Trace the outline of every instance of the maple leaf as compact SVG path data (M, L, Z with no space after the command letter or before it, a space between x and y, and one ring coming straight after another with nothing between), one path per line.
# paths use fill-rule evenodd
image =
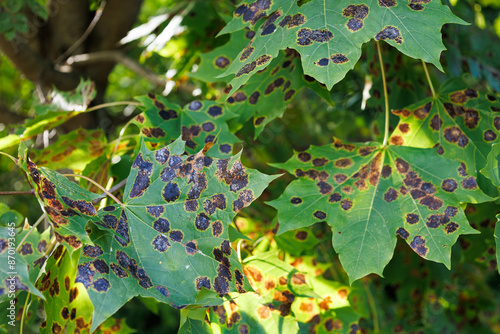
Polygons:
M256 292L249 292L219 306L210 307L210 318L212 328L216 328L223 332L231 332L237 328L241 333L250 330L259 333L287 333L319 331L323 326L328 331L343 328L356 331L359 327L358 323L360 316L354 311L347 298L352 289L339 283L321 278L316 278L306 273L297 271L294 267L278 259L276 250L247 258L243 263L245 272Z
M418 102L406 108L391 111L400 117L400 121L397 127L391 135L389 142L394 145L404 145L416 147L437 147L437 152L447 158L457 160L463 163L462 173L474 174L485 166L493 144L500 142L500 116L496 116L500 109L500 104L496 95L466 88L460 79L448 80L441 88L436 99L430 98ZM482 174L478 174L478 184L489 194L497 196L498 192L491 187L490 183Z
M135 295L149 296L178 308L183 308L187 305L214 303L218 298L199 301L197 296L203 288L212 291L215 296L233 291L244 292L250 288L235 254L232 250L229 242L228 227L236 213L260 195L269 182L275 178L244 167L240 161L240 154L228 159L213 159L200 154L181 156L185 149L184 142L178 140L167 147L150 152L143 143L131 169L126 185L123 205L112 205L99 210L89 233L93 244L85 244L78 266L77 282L84 284L94 307L92 327L93 329Z
M214 142L213 147L209 151L208 155L221 158L226 158L232 155L233 144L239 141L237 137L229 131L226 121L236 116L219 103L211 101L203 101L195 100L190 103L181 109L178 105L168 102L166 98L152 94L136 98L144 105L140 107L144 112L138 115L133 119L133 123L139 126L143 138L147 141L153 143L154 147L170 143L173 140L181 136L186 143L186 148L187 152L192 153L198 152L207 142Z
M78 261L78 251L72 256L63 246L59 246L48 260L45 266L45 272L37 282L37 287L43 294L45 298L44 307L46 318L42 323L40 327L40 333L60 333L65 327L68 332L90 333L90 328L92 320L92 305L84 288L81 284L75 283L76 269L76 265Z
M27 237L17 252L15 250L31 229L29 225L25 225L21 232L16 233L15 229L11 229L0 225L0 260L5 264L0 267L0 302L6 301L11 299L8 295L12 293L16 293L20 291L28 291L34 295L44 299L43 295L36 289L35 284L40 270L43 266L46 259L45 252L49 242L50 236L50 230L40 233L34 231ZM10 288L14 284L14 292Z
M230 120L230 127L237 130L242 127L245 122L253 117L253 123L255 127L255 138L257 138L267 124L276 118L282 116L287 106L299 90L306 87L313 89L317 94L327 101L332 102L328 90L312 78L303 75L300 59L295 51L288 50L288 52L280 52L276 58L264 69L253 75L246 84L235 92L228 96L230 85L217 100L225 104L227 110L239 116ZM252 30L240 30L231 35L231 40L223 46L201 56L201 62L197 71L190 76L209 82L220 81L229 82L228 78L215 78L222 73L232 63L241 50L255 34Z
M379 143L368 143L364 145L345 144L336 138L333 144L319 147L313 147L307 151L296 154L286 163L273 165L285 169L300 178L289 185L282 196L269 204L277 209L280 226L278 234L325 220L331 227L333 246L338 253L342 264L352 282L370 273L382 274L384 268L392 257L397 236L403 238L416 253L427 259L445 264L449 269L451 248L460 234L477 233L470 226L460 205L461 202L475 203L492 200L478 189L476 177L463 174L460 163L442 158L432 149L422 149L399 146L382 147Z
M236 74L231 83L233 92L246 82L252 74L266 66L272 58L277 57L278 51L289 47L301 53L304 72L326 85L328 89L343 78L347 72L354 67L361 55L361 46L372 39L385 41L406 55L429 62L442 70L439 60L441 52L445 49L441 39L441 27L447 23L467 24L464 21L453 15L448 7L441 4L439 0L412 1L408 3L403 1L387 0L370 1L365 4L359 4L352 1L339 1L313 0L300 6L293 0L258 0L241 2L234 12L233 19L219 34L234 32L248 26L256 27L265 16L267 20L259 26L253 39L239 54L236 61L229 65L224 75Z

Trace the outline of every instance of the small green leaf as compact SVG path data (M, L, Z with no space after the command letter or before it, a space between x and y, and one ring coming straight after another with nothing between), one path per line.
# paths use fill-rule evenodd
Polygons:
M250 238L240 232L235 228L231 225L229 225L229 238L230 242L233 242L239 239L242 239L247 240L251 242L253 242Z
M63 246L59 246L54 252L51 258L48 259L45 268L46 273L37 281L37 286L45 297L44 309L46 314L46 318L40 329L40 333L56 333L61 332L65 327L70 334L76 331L82 333L89 332L92 319L92 314L93 308L85 289L80 283L75 283L76 269L76 265L79 254L76 252L73 257Z
M164 145L181 136L185 143L187 152L191 153L195 153L202 149L206 143L216 141L207 154L213 157L226 158L231 156L234 143L239 141L237 137L228 130L227 120L237 116L226 109L224 105L211 101L203 101L195 100L181 109L178 105L168 102L166 98L152 94L136 98L143 103L143 107L140 107L144 112L133 119L133 123L137 125L141 130L141 136L147 141L159 145Z
M490 152L487 157L487 163L485 167L480 172L489 179L490 179L492 183L496 186L500 186L500 143L495 143L497 144L493 144Z

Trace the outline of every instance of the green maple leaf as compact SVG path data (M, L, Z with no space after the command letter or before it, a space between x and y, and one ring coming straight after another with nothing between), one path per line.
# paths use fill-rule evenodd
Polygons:
M228 227L236 213L259 196L267 185L276 176L267 176L254 170L247 169L240 163L240 154L228 159L214 159L198 154L186 156L180 155L185 151L184 142L178 140L169 146L156 151L149 151L144 143L132 166L126 185L123 205L112 205L99 210L88 233L93 243L84 245L78 268L76 281L84 284L94 307L92 330L135 295L152 297L178 308L194 305L218 304L218 296L233 291L243 292L250 289L239 262L229 243ZM204 288L212 292L211 298L196 299Z
M86 224L97 217L97 212L91 201L101 197L84 189L72 182L62 175L50 169L43 167L38 168L27 156L27 149L22 141L19 150L20 155L19 164L20 168L27 174L27 178L31 186L35 190L35 194L42 209L46 214L54 228L54 232L58 241L66 245L71 252L81 247L82 242L91 243L86 231Z
M0 267L0 302L10 300L8 293L16 293L20 291L28 291L34 295L39 297L44 298L42 294L36 289L35 284L40 270L44 265L46 258L44 254L49 242L50 236L50 231L48 230L43 233L38 233L36 230L30 233L17 252L15 250L26 235L30 230L29 224L19 232L0 225L0 259L4 265ZM15 292L9 292L11 283L13 283ZM7 280L14 277L13 281Z
M45 298L44 309L47 316L40 329L40 333L60 333L65 327L68 332L90 333L90 328L92 320L92 305L84 287L80 283L75 283L76 269L79 252L69 253L63 246L59 246L54 252L51 258L48 259L45 268L46 273L37 281L37 287L43 294Z
M364 145L344 144L336 139L334 144L312 148L294 155L287 163L275 164L300 178L291 183L280 198L268 203L277 209L280 226L278 234L325 220L332 228L332 245L338 253L342 264L352 282L370 273L382 274L384 268L392 257L397 235L404 239L416 253L424 258L445 264L449 269L451 248L460 234L477 233L470 226L460 205L461 202L475 203L492 200L479 190L475 177L463 173L460 163L439 157L434 150L397 146L382 147L379 143L368 143Z
M465 88L461 80L451 80L442 85L436 99L429 98L414 104L406 108L392 111L400 117L400 122L390 138L390 143L397 145L405 145L424 148L437 146L437 152L447 158L457 160L464 164L462 168L464 173L474 174L485 166L493 144L500 142L500 115L497 115L500 110L500 103L497 96ZM478 174L478 184L486 190L490 189L487 193L495 194L489 183L482 174Z
M239 116L230 120L231 129L240 129L245 122L253 117L253 121L255 128L255 138L262 132L266 124L278 117L282 116L287 106L299 90L306 87L310 88L327 101L331 102L329 92L315 80L306 80L303 75L300 59L296 52L280 52L276 58L264 69L253 75L245 85L230 95L223 93L218 100L226 105L227 110ZM241 50L255 35L254 31L243 30L232 33L230 42L208 53L201 56L201 62L197 71L190 76L209 82L219 81L228 82L228 78L216 78L234 61Z
M495 143L497 144L493 144L490 152L487 157L487 163L485 167L480 172L489 179L490 179L493 184L500 187L500 143Z
M144 105L140 107L144 112L133 119L133 123L139 126L142 137L147 141L159 145L167 144L182 135L182 139L186 142L186 148L187 152L192 153L198 152L208 142L215 142L208 155L221 158L226 158L232 155L233 144L239 141L237 137L228 130L227 120L235 117L236 115L227 110L224 105L211 101L203 101L195 100L181 109L178 105L168 102L166 98L152 94L136 98Z
M304 72L325 84L329 89L344 77L347 72L354 67L361 55L361 46L372 39L385 41L406 55L429 62L442 70L439 60L440 54L445 48L441 40L441 27L447 23L465 24L465 22L452 14L449 8L441 4L439 0L426 0L409 2L392 0L372 0L362 4L351 1L312 0L299 7L296 0L258 0L254 1L244 1L236 8L233 19L219 34L236 31L248 26L256 26L261 23L261 18L268 18L256 31L256 35L248 46L240 52L236 60L227 69L224 75L236 74L231 83L234 91L246 82L252 74L266 66L272 58L277 57L278 51L289 47L301 53Z

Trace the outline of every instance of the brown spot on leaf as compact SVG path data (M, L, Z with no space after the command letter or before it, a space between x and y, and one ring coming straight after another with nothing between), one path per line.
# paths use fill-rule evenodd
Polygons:
M393 145L400 145L398 146L404 145L404 141L405 142L402 136L397 135L393 135L392 137L391 135L390 143Z
M470 189L468 190L475 189L479 186L477 186L476 178L472 176L463 180L462 180L461 184L464 189Z
M244 269L245 274L248 276L252 277L252 279L256 282L261 282L263 278L262 273L256 268L252 266L246 266Z
M425 242L426 243L424 238L420 236L415 236L410 244L410 247L418 254L423 257L425 257L426 256L428 252L428 248L425 246Z
M334 163L336 167L341 168L347 168L351 166L352 166L353 162L350 158L341 158L337 160L336 159L335 163Z
M440 130L441 127L443 123L442 119L438 116L440 115L435 115L431 120L430 122L430 126L432 130L436 131Z
M388 203L389 203L397 199L398 195L398 192L393 188L389 188L385 194L384 195L384 200Z
M443 203L444 202L440 199L436 197L429 195L426 196L420 199L419 203L422 205L426 206L431 210L435 211L440 209L442 207Z
M393 40L398 44L402 44L403 41L400 32L398 28L393 26L387 26L379 32L375 37L376 40L387 40L385 39ZM379 0L380 3L381 0Z
M345 199L341 201L341 208L346 211L350 210L353 206L353 202L349 199Z
M422 120L427 117L432 107L432 102L430 102L425 105L418 108L413 111L414 116L419 119Z
M400 158L397 158L395 161L396 168L398 169L399 173L403 173L401 174L407 173L410 167L410 166L407 162Z
M408 133L410 130L410 125L407 123L400 123L398 127L400 131L404 134Z
M264 305L260 305L257 310L257 314L260 319L266 319L270 317L271 315L271 311L269 307L270 306Z
M483 137L485 141L489 142L493 141L497 139L497 134L491 130L490 129L485 131Z
M474 109L470 108L469 108L465 110L464 120L465 124L469 129L473 129L477 127L478 124L480 119L478 111Z
M454 222L450 222L450 223L446 225L444 229L447 234L450 234L454 232L458 229L459 225L458 224Z
M442 189L447 192L454 192L458 187L457 182L453 179L446 179L442 181L441 187Z

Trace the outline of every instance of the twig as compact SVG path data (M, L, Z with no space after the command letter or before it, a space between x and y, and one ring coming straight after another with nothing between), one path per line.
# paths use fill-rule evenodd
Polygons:
M106 108L111 106L126 105L143 105L139 102L133 101L120 101L118 102L113 102L101 104L87 109L86 111L88 112L100 109Z
M2 195L7 196L24 195L35 195L34 190L32 189L29 191L0 191L0 196Z
M5 156L9 158L17 165L18 163L18 159L14 158L14 157L6 153L0 151L0 154Z
M103 1L100 6L97 10L94 17L89 25L86 30L79 39L54 61L55 64L57 64L75 51L87 38L90 34L98 22L106 5L106 1Z
M127 56L120 51L114 50L109 50L107 51L103 51L85 54L76 55L68 58L66 62L67 65L87 65L95 63L106 62L121 63L125 66L139 75L144 77L150 81L161 87L165 87L167 81L156 73L144 67L137 61Z
M126 183L127 179L124 179L114 186L107 191L110 193L112 193L122 188ZM104 193L102 196L93 200L92 199L92 204L96 205L97 204L103 199L106 198L106 194Z
M30 296L31 296L30 292L28 292L25 302L22 314L20 326L20 334L23 334L23 327L25 315L27 315L27 310L26 310Z
M96 186L100 189L108 196L114 200L115 200L115 202L121 205L123 205L123 203L119 200L112 194L97 182L85 176L76 174L61 174L64 176L69 177L67 176L82 178L90 182Z
M389 106L388 99L387 86L386 82L384 65L382 56L381 51L380 44L377 40L376 44L381 68L382 79L383 81L384 96L385 104L385 124L384 137L382 145L385 146L387 143L389 135Z

